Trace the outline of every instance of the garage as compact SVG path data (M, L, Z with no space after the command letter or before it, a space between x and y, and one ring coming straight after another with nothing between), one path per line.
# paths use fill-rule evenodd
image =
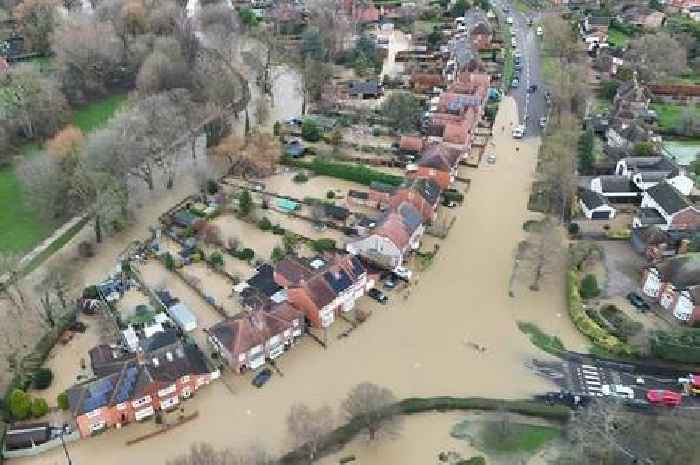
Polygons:
M611 219L611 216L612 212L610 211L593 211L591 215L591 219L594 220L607 220Z
M588 189L580 189L578 193L579 204L583 213L587 219L594 220L610 220L614 218L616 211L614 207L609 203L606 197L599 193Z

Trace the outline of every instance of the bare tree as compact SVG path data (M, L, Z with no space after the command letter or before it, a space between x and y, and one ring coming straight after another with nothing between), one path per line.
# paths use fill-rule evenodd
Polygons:
M631 42L625 55L625 59L639 74L640 79L647 82L681 74L687 70L687 50L667 32L658 32L654 34L646 34Z
M532 276L531 290L536 291L540 290L540 282L543 277L554 272L560 262L563 255L562 238L562 232L557 221L549 216L545 216L541 221L533 225L520 257L528 265L527 269L531 272Z
M14 10L14 15L17 20L23 35L27 39L32 50L43 54L50 51L50 36L54 28L57 12L57 8L59 4L57 0L23 0Z
M189 452L173 460L167 461L167 465L273 465L275 462L271 456L261 447L254 445L248 448L248 451L244 453L236 453L228 449L221 450L217 450L207 443L193 443Z
M332 429L334 425L333 418L333 412L329 406L323 406L314 410L304 404L299 403L292 406L287 417L287 426L290 434L296 447L303 448L307 453L309 463L313 462L317 455L319 446L325 437Z
M10 300L15 307L24 311L27 307L27 301L20 283L21 275L21 256L17 254L6 252L0 252L0 290L4 296Z
M181 88L188 89L192 87L192 76L190 68L181 52L179 42L171 37L164 37L156 40L153 50L141 66L136 81L137 88L141 93L152 94L168 90Z
M370 440L373 440L380 431L391 434L397 432L400 425L396 407L397 399L391 390L368 382L365 382L354 386L342 404L342 409L348 420L358 421L367 429Z

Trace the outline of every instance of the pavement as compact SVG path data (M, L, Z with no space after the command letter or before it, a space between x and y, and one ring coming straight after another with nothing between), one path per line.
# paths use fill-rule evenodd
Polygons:
M517 44L515 51L521 54L522 68L520 72L520 83L518 89L510 89L510 94L516 101L519 113L519 120L521 124L526 124L526 137L537 136L543 131L539 126L540 118L547 115L547 107L544 96L545 90L545 85L542 79L539 52L539 39L536 34L536 23L542 13L530 13L529 16L533 18L533 27L527 26L527 16L518 10L508 0L494 0L493 5L503 12L505 7L509 7L509 12L503 15L514 19L511 29L516 38ZM537 85L538 89L533 94L528 93L528 88L532 85ZM506 40L505 46L510 46L510 41Z

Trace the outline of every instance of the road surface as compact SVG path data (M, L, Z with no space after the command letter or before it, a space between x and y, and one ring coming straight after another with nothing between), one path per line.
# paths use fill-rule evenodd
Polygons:
M514 19L510 30L515 35L517 43L517 52L521 54L520 84L518 88L510 90L510 94L515 98L518 107L520 124L527 124L526 137L540 135L539 119L547 114L547 107L544 97L545 88L541 75L539 52L539 39L536 34L536 26L529 27L527 23L527 17L522 13L513 7L511 3L505 0L495 0L492 5L504 12L507 7L509 13L502 13L506 17L510 16ZM533 85L537 85L537 91L533 93L528 93L528 88ZM534 22L536 22L538 13L531 13ZM510 46L510 39L505 37L505 46Z

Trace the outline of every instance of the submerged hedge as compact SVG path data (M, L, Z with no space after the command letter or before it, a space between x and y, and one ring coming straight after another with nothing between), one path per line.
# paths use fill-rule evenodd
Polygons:
M467 410L494 411L498 410L560 422L566 422L570 416L570 409L562 405L548 405L542 402L527 400L506 400L482 398L462 398L442 396L427 398L408 398L400 401L387 409L387 415L393 414L404 415L426 412L437 412ZM364 426L360 421L353 420L337 428L328 434L319 445L317 459L340 449L348 443L358 434L364 430ZM308 464L308 452L305 448L300 447L282 456L278 463L282 465Z
M633 348L608 332L591 319L585 311L579 289L579 282L577 273L571 269L567 274L567 300L569 313L572 320L577 329L586 336L597 346L613 354L621 356L632 356L637 353Z

